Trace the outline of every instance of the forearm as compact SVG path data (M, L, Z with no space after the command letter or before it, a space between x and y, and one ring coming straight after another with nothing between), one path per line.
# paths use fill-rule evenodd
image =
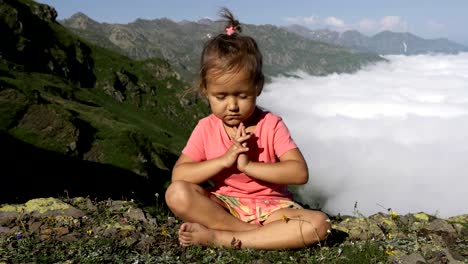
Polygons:
M272 163L254 162L250 161L243 171L246 174L251 177L268 182L272 183L281 184L305 184L308 180L308 172L307 165L302 162L294 160L289 160L285 161Z
M172 176L172 181L182 180L196 184L200 184L210 179L214 176L220 173L225 167L222 160L219 158L209 160L200 162L187 162L175 165Z

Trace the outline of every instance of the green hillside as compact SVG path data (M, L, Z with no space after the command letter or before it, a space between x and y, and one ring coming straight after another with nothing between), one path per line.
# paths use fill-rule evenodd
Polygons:
M19 186L0 194L0 200L30 198L41 194L86 193L86 191L124 196L134 195L142 189L154 193L171 177L169 172L196 121L208 111L206 104L185 92L188 85L180 80L179 76L166 61L159 59L134 60L109 50L93 45L70 32L55 21L57 14L54 9L30 0L6 0L0 2L0 30L2 37L0 45L0 159L2 164L0 171L0 180Z

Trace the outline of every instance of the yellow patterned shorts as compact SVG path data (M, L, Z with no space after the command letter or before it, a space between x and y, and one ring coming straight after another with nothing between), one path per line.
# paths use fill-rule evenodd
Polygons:
M245 198L241 198L228 196L213 192L214 195L224 203L229 210L232 215L241 220L248 223L256 224L260 224L266 220L272 213L280 209L287 208L300 209L304 209L299 204L291 200L283 199L277 199L271 198L265 199Z

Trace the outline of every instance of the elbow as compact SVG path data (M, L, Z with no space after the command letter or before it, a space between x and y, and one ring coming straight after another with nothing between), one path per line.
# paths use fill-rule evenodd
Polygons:
M307 171L306 173L303 173L305 174L299 176L298 179L298 183L296 184L302 185L307 183L309 178Z
M306 184L308 182L309 178L309 174L307 168L302 169L297 175L296 181L297 180L296 184L301 185Z
M180 180L179 173L178 174L178 170L175 166L172 171L171 182L173 182L179 180Z

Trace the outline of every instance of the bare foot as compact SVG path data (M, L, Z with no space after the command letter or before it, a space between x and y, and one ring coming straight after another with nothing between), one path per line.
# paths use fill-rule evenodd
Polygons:
M179 240L182 246L197 245L204 245L206 246L214 244L215 234L213 230L206 227L197 223L185 223L180 226L179 232Z

